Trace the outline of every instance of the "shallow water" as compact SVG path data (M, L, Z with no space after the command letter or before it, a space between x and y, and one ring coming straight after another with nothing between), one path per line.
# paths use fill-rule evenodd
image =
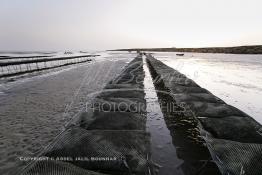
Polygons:
M176 56L176 53L162 53L156 52L154 54L155 58L159 59L169 66L177 70L192 79L202 87L208 90L218 97L225 101L225 102L242 110L259 122L262 123L262 55L246 55L224 54L196 53L187 53L183 56Z
M146 96L145 96L147 104L147 129L151 136L151 149L152 153L151 157L153 161L159 169L158 175L162 175L174 175L172 174L180 175L184 174L179 166L184 162L177 157L176 149L172 143L172 138L168 129L165 122L164 118L158 99L154 85L148 68L144 59L144 65L145 77L144 82L145 92Z

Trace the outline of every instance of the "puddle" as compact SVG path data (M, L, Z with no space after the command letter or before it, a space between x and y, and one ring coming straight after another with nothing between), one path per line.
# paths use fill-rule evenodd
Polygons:
M144 85L145 89L145 97L147 104L147 130L151 135L151 150L152 154L151 157L157 168L159 168L159 172L154 173L160 175L183 175L184 173L180 167L184 161L178 158L175 147L172 143L172 138L168 129L165 122L163 114L161 109L153 82L148 68L146 64L145 58L143 58L143 66L145 73Z

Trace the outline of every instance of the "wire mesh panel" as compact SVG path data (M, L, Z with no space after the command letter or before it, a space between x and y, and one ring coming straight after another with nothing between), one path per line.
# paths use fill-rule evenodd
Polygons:
M66 158L65 162L66 161L85 169L108 172L110 173L117 174L117 172L131 172L139 174L143 174L147 169L147 157L149 153L149 135L143 131L133 131L97 130L87 130L77 127L66 130L60 137L43 155L51 158L56 160L60 158Z
M206 138L207 144L213 158L219 167L223 174L230 175L260 175L262 172L262 144L243 143L227 140L210 138Z
M37 162L31 166L27 167L22 173L21 171L21 175L36 175L34 174L41 175L83 175L104 175L104 174L88 170L72 165L72 164L60 161L49 160L47 161L41 161Z

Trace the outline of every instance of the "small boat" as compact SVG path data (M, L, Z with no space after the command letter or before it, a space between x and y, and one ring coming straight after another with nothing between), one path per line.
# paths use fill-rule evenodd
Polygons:
M178 53L175 55L180 56L184 56L184 54L182 53Z
M72 52L66 51L65 50L64 54L74 54Z

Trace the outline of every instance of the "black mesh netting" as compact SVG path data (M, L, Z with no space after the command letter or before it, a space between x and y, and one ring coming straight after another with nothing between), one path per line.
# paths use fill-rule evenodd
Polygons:
M39 161L34 161L22 170L22 175L36 175L52 174L56 175L65 174L69 175L74 174L78 174L97 175L102 173L107 174L148 174L150 165L150 136L145 130L145 109L140 107L141 103L143 108L145 104L143 85L144 72L142 66L142 57L137 57L128 64L123 70L120 75L107 84L103 92L99 93L97 97L93 100L92 107L73 119L67 127L44 152L39 155L47 157L47 160Z
M211 138L206 138L207 145L211 153L213 159L219 167L222 173L228 175L261 175L262 173L262 145L260 144L244 143L227 140Z
M104 174L88 170L83 169L72 164L60 161L57 161L49 160L47 161L39 161L32 165L27 167L21 174L22 175L64 175L64 174L71 175L102 175Z
M153 77L160 79L155 84L156 88L162 89L170 93L172 97L170 101L176 102L176 104L180 104L184 103L194 115L190 115L194 120L197 127L193 128L201 131L201 134L196 132L197 138L205 139L204 140L202 149L206 150L206 146L211 155L210 159L218 166L221 173L227 175L262 175L262 125L256 121L251 117L240 110L227 104L222 100L217 97L210 92L202 88L182 74L161 62L148 54L147 61ZM183 118L180 120L177 115L173 115L174 123L178 124L190 119L189 117ZM195 149L193 145L187 153ZM174 132L173 136L179 135L178 132ZM167 120L167 125L173 121ZM189 157L192 157L193 153L189 153ZM181 146L182 149L187 147L185 146ZM193 151L197 154L200 151ZM185 125L183 125L183 129L185 129Z
M62 133L58 139L41 155L46 156L52 161L39 161L27 167L24 172L24 175L42 172L52 172L53 174L68 171L66 174L70 174L72 172L85 172L83 169L112 174L145 174L148 170L149 136L145 131L127 131L105 130L86 130L79 127L75 127L69 129ZM65 167L68 165L61 162L60 158L70 160L62 160L64 161L76 166L71 166Z

